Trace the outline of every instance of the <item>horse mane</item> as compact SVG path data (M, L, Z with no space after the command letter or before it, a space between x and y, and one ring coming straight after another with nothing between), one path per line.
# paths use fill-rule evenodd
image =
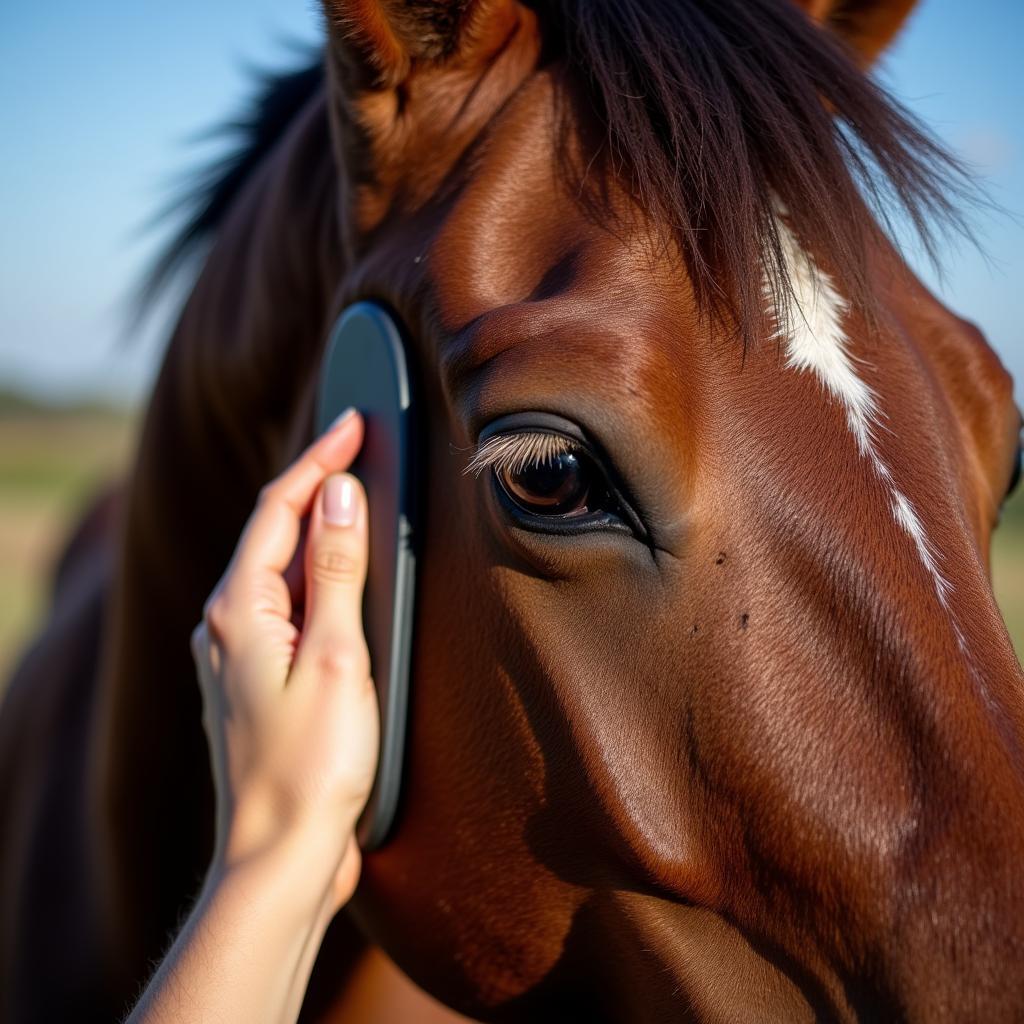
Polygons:
M138 306L143 311L183 272L197 263L235 199L261 162L285 132L292 121L323 84L324 77L323 59L318 53L315 61L285 72L256 72L257 87L253 96L238 115L210 131L205 137L225 136L234 142L228 151L209 166L185 177L178 194L158 213L157 221L179 216L183 222L146 272L138 289Z
M555 43L584 87L573 101L576 124L588 117L596 126L594 143L573 172L593 213L608 220L610 205L600 200L610 175L629 188L638 207L668 227L682 253L700 310L724 316L748 344L759 334L765 315L792 308L785 235L787 228L818 261L837 275L847 301L870 316L874 309L867 255L882 234L892 240L898 221L907 220L936 266L940 239L951 232L972 238L962 207L983 198L963 165L857 64L855 55L835 33L823 30L789 0L546 0L538 4L546 46Z
M950 230L972 237L960 208L980 195L967 170L858 64L840 37L819 27L791 0L529 0L541 19L546 58L569 66L572 86L566 109L577 129L592 125L583 155L564 152L560 164L590 215L608 225L614 213L605 198L610 180L625 184L640 210L667 226L686 264L699 310L733 326L746 345L760 335L766 311L780 318L793 306L785 235L793 236L836 276L846 300L870 317L874 308L867 256L880 236L892 239L899 219L906 218L936 265L939 239ZM145 305L187 265L215 231L235 195L324 77L320 59L312 65L286 74L266 75L246 113L221 129L239 140L234 150L200 175L169 210L187 213L186 221L148 273L140 293Z

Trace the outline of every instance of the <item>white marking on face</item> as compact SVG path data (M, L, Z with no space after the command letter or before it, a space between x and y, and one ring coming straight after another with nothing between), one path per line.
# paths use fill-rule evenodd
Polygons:
M824 387L844 408L848 425L860 451L888 492L893 520L911 539L921 562L932 579L939 602L946 610L952 587L940 570L938 556L912 503L897 487L892 473L878 451L875 434L882 415L875 392L858 376L843 325L848 306L829 276L820 270L800 246L781 216L777 221L791 288L786 307L778 317L779 327L777 337L784 341L788 367L813 373ZM956 628L958 643L963 646L962 633Z

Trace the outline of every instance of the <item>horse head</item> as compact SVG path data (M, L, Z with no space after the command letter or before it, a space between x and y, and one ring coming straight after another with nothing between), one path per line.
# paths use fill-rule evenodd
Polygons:
M395 838L368 858L355 912L362 926L421 985L472 1015L650 1019L690 1012L703 1021L868 1015L960 1020L1017 1005L1024 926L1021 673L987 581L987 545L1011 476L1020 421L1007 375L979 332L944 309L908 271L861 196L884 181L914 212L942 207L941 154L863 73L913 6L907 0L793 4L758 0L521 5L513 0L414 4L330 0L329 99L340 186L346 269L336 303L381 298L406 322L423 397L427 471L408 774Z

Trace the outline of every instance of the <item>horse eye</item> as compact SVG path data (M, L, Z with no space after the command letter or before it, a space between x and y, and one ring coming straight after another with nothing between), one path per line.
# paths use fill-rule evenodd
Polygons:
M496 468L496 476L508 497L521 509L533 515L567 517L584 515L593 510L591 504L600 489L601 474L583 452L575 450L568 450L523 466Z

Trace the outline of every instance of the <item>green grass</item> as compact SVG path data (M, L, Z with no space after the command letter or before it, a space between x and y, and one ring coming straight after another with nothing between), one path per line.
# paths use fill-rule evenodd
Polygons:
M130 413L91 406L57 410L37 406L17 396L0 393L0 690L14 659L44 613L50 569L66 533L93 494L125 470L133 443L138 419ZM996 594L1018 652L1024 650L1024 485L1007 507L993 543L993 571Z
M67 533L92 496L122 473L128 461L135 432L135 417L127 412L90 406L61 409L41 407L19 397L0 393L0 691L20 650L31 634L45 610L52 564Z
M1019 656L1024 652L1024 486L1023 484L1004 509L1001 523L994 536L992 548L993 583L999 605Z

